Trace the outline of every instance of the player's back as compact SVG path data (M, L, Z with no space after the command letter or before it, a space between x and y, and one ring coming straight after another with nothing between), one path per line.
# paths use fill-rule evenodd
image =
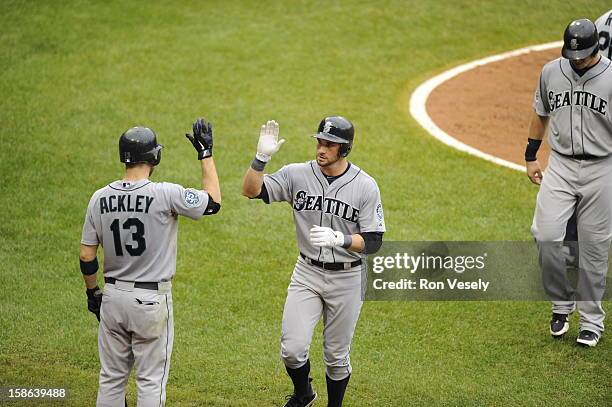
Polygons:
M604 56L612 60L612 10L610 10L605 13L596 20L595 23L599 36L600 50L600 55Z
M185 189L179 185L170 183L155 183L146 179L138 181L116 181L97 191L90 200L85 221L82 244L101 244L104 249L104 276L127 281L153 282L168 281L174 276L176 267L177 225L178 214L197 219L203 215L207 204L208 196L205 192L191 189Z

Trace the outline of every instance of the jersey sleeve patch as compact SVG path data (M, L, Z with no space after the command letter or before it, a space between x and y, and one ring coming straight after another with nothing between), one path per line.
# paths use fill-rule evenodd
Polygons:
M200 191L198 191L192 188L187 188L184 192L183 198L184 204L185 202L186 207L193 208L199 207L202 204L203 200Z
M376 214L379 221L382 221L384 218L383 210L382 205L383 204L379 203L376 208Z

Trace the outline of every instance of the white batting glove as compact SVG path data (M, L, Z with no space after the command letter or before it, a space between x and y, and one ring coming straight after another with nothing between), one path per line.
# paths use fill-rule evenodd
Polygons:
M323 227L314 225L310 230L310 241L313 246L322 247L331 247L342 246L345 241L345 237L343 233L334 230L328 227Z
M266 124L261 126L259 141L258 141L256 158L263 162L268 162L273 154L277 152L285 141L284 139L278 140L279 130L279 124L273 120L269 120Z

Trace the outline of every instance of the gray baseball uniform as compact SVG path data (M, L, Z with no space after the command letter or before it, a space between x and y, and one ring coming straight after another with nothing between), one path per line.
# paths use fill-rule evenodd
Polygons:
M346 235L368 232L385 232L385 225L380 194L376 181L352 163L347 171L330 183L314 160L309 162L287 165L275 173L264 177L268 203L282 201L292 204L298 245L301 254L298 258L289 287L283 315L281 345L281 356L286 366L295 370L306 363L314 329L322 314L324 323L324 358L327 368L327 375L333 380L342 380L350 374L351 368L349 356L350 346L362 304L362 275L365 263L355 264L365 256L340 247L320 248L313 246L309 240L309 231L313 225L329 227ZM344 270L334 271L315 265L312 261L326 263L344 263Z
M581 75L571 67L569 60L560 58L544 65L535 94L533 107L538 115L549 117L548 141L552 150L549 164L539 190L532 228L532 232L538 243L542 271L547 291L553 301L553 313L567 314L575 310L577 300L581 318L581 330L589 330L601 335L603 331L604 312L600 301L604 290L612 228L612 69L610 59L602 57L599 62ZM566 271L562 245L568 221L575 207L578 215L578 227L580 278L575 295L565 275Z
M89 203L83 228L81 243L87 245L102 245L104 249L104 275L106 283L102 303L98 342L101 366L97 406L123 406L125 386L131 369L135 364L139 406L164 406L166 396L165 392L173 343L173 320L171 282L176 270L178 214L197 220L204 215L210 198L205 191L186 189L179 185L142 180L137 182L116 181L94 193Z
M600 55L604 56L612 60L612 10L610 10L605 13L596 20L595 23L599 36L600 42Z

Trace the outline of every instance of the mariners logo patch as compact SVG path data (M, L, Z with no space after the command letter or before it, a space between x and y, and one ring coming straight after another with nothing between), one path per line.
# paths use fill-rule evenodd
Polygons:
M577 39L571 39L570 44L570 46L572 50L576 50L578 47L578 43Z
M185 190L184 196L183 198L185 203L187 207L195 208L201 205L201 197L199 191L190 188Z

